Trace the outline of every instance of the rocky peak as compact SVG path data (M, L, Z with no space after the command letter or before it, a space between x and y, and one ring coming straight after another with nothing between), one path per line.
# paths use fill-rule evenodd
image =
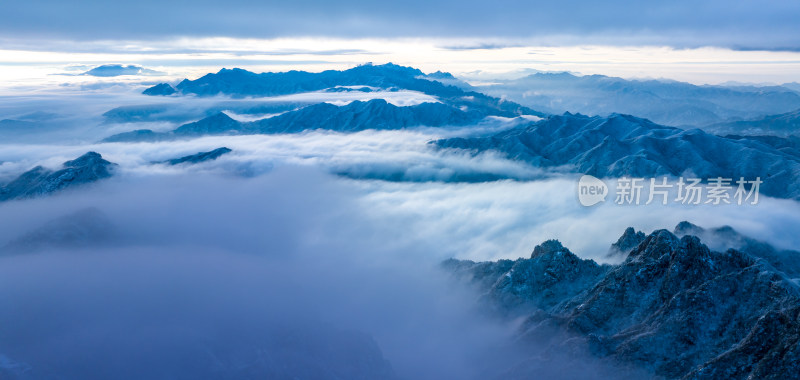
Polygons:
M667 230L661 229L653 232L649 235L639 244L635 250L631 251L628 260L657 260L663 256L672 254L678 246L679 242L679 238Z
M627 254L629 252L633 249L639 246L640 243L645 240L646 235L640 231L637 232L633 227L628 227L620 238L616 242L612 244L611 249L610 256L612 253L623 253Z
M531 255L532 259L540 257L545 255L552 254L560 252L567 252L571 254L558 240L552 239L544 242L536 246L535 247Z
M547 337L553 330L569 332L576 342L582 341L594 355L646 369L660 378L761 378L768 373L776 374L771 378L795 378L797 373L800 296L794 283L768 263L747 252L731 249L723 251L712 250L697 236L681 234L687 231L713 232L685 222L675 228L682 237L662 229L647 235L622 264L611 266L599 266L589 260L567 261L568 251L558 241L550 240L536 247L531 258L517 260L509 271L506 265L468 262L458 267L463 271L479 271L485 277L497 278L496 282L481 281L490 287L484 295L501 311L514 310L527 312L528 317L521 327L521 339ZM774 258L782 262L787 257L779 255ZM628 236L635 236L634 231L626 231Z

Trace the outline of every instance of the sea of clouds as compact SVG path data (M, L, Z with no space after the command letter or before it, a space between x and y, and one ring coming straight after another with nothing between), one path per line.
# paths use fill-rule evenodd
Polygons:
M483 154L436 149L428 142L440 138L492 133L525 121L496 118L468 128L417 128L399 131L365 131L353 134L318 131L287 135L217 136L157 143L98 143L103 137L138 125L107 123L101 115L112 107L163 102L194 111L231 98L146 98L126 87L84 92L20 96L0 109L0 120L42 111L55 122L26 142L0 142L0 184L39 164L53 168L90 150L119 165L113 178L48 197L0 203L0 246L55 219L89 208L99 210L113 227L113 240L67 248L53 247L42 252L0 257L0 302L9 306L0 311L0 362L18 372L84 374L87 367L106 375L129 373L131 378L181 371L197 361L223 357L221 367L236 368L235 358L251 357L236 350L243 346L269 351L269 343L286 331L359 332L371 338L397 375L406 378L479 378L509 369L523 359L514 342L514 323L495 320L475 309L477 295L452 285L438 268L440 261L452 257L477 260L526 257L542 241L555 238L580 256L604 261L609 247L629 225L648 232L687 220L704 227L727 225L783 248L800 248L800 238L794 232L800 223L800 207L796 201L762 197L758 206L677 205L619 206L610 201L594 207L582 207L577 198L577 176L548 172L489 153ZM234 150L218 159L196 165L167 166L153 163L224 146ZM320 333L319 344L342 348L353 342L336 333ZM451 181L455 178L477 178L488 173L505 179L487 182ZM164 121L163 130L178 124Z

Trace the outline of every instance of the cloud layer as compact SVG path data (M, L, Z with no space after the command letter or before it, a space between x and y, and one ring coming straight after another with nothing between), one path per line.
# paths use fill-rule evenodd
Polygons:
M33 4L18 2L6 4L0 19L0 34L7 36L38 36L52 38L91 40L124 39L155 39L178 36L216 36L261 38L311 36L374 37L506 37L518 39L533 39L543 43L598 43L618 45L641 45L701 46L711 45L739 48L799 49L800 44L795 16L800 10L799 3L787 0L765 2L750 0L737 2L734 7L727 1L716 0L699 3L687 0L656 2L608 1L600 3L582 0L561 2L508 0L489 4L480 1L394 2L365 3L352 0L334 3L316 0L285 2L230 1L223 4L211 1L108 2L85 0L68 3L49 0Z

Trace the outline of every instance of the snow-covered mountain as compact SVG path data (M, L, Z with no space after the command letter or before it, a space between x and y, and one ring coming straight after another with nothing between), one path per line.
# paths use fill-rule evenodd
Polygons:
M506 116L514 116L522 114L541 115L537 112L510 101L505 101L477 92L464 90L458 87L440 82L440 78L449 78L443 73L425 74L418 69L396 65L390 63L383 65L364 64L344 71L331 70L315 73L300 71L256 74L242 69L223 69L216 73L206 75L196 80L185 79L173 88L175 94L204 96L221 95L229 95L235 97L265 97L319 91L338 87L359 86L367 86L387 90L411 90L434 96L443 102L455 107L465 106L479 110L491 110L495 113L501 112ZM172 94L169 84L160 84L145 90L146 95Z
M295 133L307 130L322 129L343 132L355 132L368 129L385 130L392 130L418 126L458 126L474 124L486 117L486 113L476 110L464 110L442 103L424 103L413 106L396 106L382 99L375 99L366 102L354 101L346 105L338 106L327 103L319 103L272 117L250 122L240 122L221 112L198 121L182 125L171 132L159 133L148 130L137 130L110 136L103 141L108 142L153 141L173 138L188 137L203 135Z
M735 119L748 119L793 111L800 108L800 94L790 88L779 86L758 87L754 86L721 86L707 85L699 86L684 82L661 80L629 80L601 75L578 76L568 73L537 73L515 80L500 80L491 85L478 87L478 90L493 96L506 98L540 111L554 113L570 112L604 116L613 113L624 113L646 118L662 124L676 126L703 126Z
M475 152L498 151L513 159L521 160L540 167L560 167L566 165L574 171L600 177L615 177L628 176L649 178L665 175L677 176L688 175L705 179L720 176L737 179L741 177L762 179L761 192L768 195L789 198L800 198L800 155L790 140L774 137L754 138L737 136L723 137L710 134L698 129L687 130L659 125L648 120L626 115L614 114L608 117L591 117L566 113L524 126L501 132L490 137L458 138L440 140L433 143L444 148L466 149Z
M63 168L56 171L38 166L22 174L11 182L0 187L0 202L14 199L29 198L47 195L74 186L94 182L98 180L110 177L116 165L103 159L101 155L95 152L88 152L80 157L63 163Z
M530 258L492 262L476 262L451 259L443 263L443 267L460 279L479 289L486 305L507 317L526 316L519 332L521 340L544 341L556 334L566 334L569 339L557 340L557 345L569 344L585 348L595 356L638 367L665 378L713 379L722 378L755 378L776 379L791 378L800 372L800 289L790 275L755 254L733 249L713 251L694 235L679 236L666 230L658 230L648 235L627 254L625 261L618 265L601 265L589 260L582 260L555 240L537 246ZM675 229L680 235L692 225L682 223Z
M712 124L705 128L707 130L717 134L761 135L769 135L788 136L792 135L796 136L800 135L800 109L776 115L769 115L754 119L736 121Z

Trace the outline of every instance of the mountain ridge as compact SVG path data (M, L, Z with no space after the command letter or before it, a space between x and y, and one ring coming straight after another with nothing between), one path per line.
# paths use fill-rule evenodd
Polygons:
M563 278L581 273L574 265L536 266L544 260L565 264L574 261L564 248L542 250L541 254L525 259L478 263L451 259L442 264L444 269L479 291L483 303L507 318L526 317L519 331L520 339L541 341L556 331L562 331L596 356L645 369L660 377L693 379L720 378L786 378L798 373L800 352L800 288L772 266L747 253L732 249L721 252L711 250L694 235L677 236L668 230L656 230L645 237L621 264L602 267L591 261L588 266L597 270L596 277L586 276L568 283L578 286L569 293L559 292L564 285L556 281L538 287L541 278ZM542 302L549 294L561 294L563 298ZM525 267L535 269L527 272L518 270ZM517 287L509 287L504 284L515 282Z
M89 152L77 158L64 162L60 170L51 170L38 166L22 174L15 179L0 188L0 202L12 200L45 196L74 186L98 181L112 176L114 169L117 165L103 159L101 155L95 152Z
M516 116L524 114L539 116L543 114L513 102L504 100L473 91L466 91L458 87L440 82L436 78L448 78L444 73L438 73L428 76L418 69L388 63L383 65L364 64L345 70L329 70L318 73L299 71L256 73L241 69L222 69L216 73L209 73L195 80L185 79L172 89L177 93L182 95L211 96L220 94L237 97L258 96L275 96L306 92L319 91L340 86L369 86L386 89L397 88L421 92L433 96L454 107L464 106L503 113L499 116ZM172 92L163 83L144 90L150 95Z
M759 176L763 182L760 191L768 196L800 199L800 158L793 149L785 149L781 144L792 144L789 140L778 138L723 137L710 134L698 129L685 130L656 124L648 120L628 115L614 114L608 117L593 117L566 113L505 131L486 137L439 139L431 143L441 148L463 149L477 154L488 151L496 151L511 159L519 160L538 167L553 168L566 166L573 172L593 175L600 178L678 176L687 175L704 179L722 177L754 179Z
M413 106L396 106L382 99L375 99L364 102L356 100L340 107L329 103L319 103L253 122L240 122L221 112L195 122L184 124L170 132L156 132L144 129L112 135L102 141L107 142L154 141L183 137L216 134L254 134L295 133L307 130L322 129L343 132L354 132L367 129L390 130L419 126L428 126L435 127L468 125L482 120L486 115L476 110L463 110L441 103L423 103Z
M614 113L632 114L664 125L703 127L716 123L753 118L793 111L800 108L800 95L795 90L780 86L757 87L753 86L736 86L698 85L670 80L632 80L602 75L591 75L579 76L568 73L537 73L514 80L499 80L493 85L479 87L479 90L493 96L504 97L541 111L554 114L568 112L604 116Z

